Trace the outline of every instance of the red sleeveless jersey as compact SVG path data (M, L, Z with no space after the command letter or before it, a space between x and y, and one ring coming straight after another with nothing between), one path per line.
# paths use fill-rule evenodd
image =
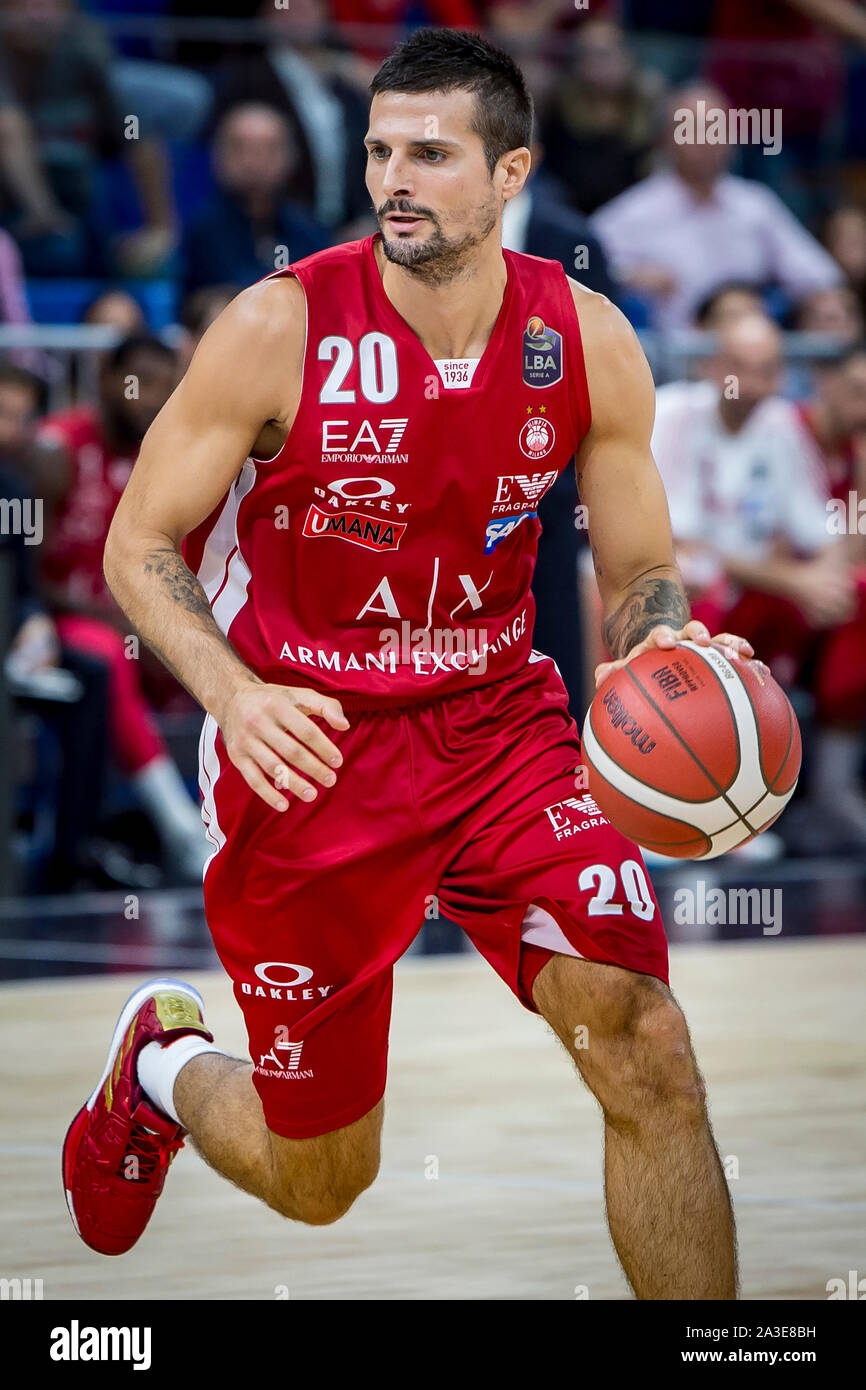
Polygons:
M379 235L323 250L276 273L296 276L306 295L307 323L302 390L297 416L282 449L271 460L247 459L228 494L207 520L186 538L184 554L210 600L216 621L245 663L262 678L275 683L305 685L346 698L347 708L412 703L499 680L522 668L531 658L534 606L530 588L539 532L537 505L572 458L589 425L590 411L578 321L568 283L560 263L504 250L508 281L492 336L481 359L436 363L386 296L373 248Z

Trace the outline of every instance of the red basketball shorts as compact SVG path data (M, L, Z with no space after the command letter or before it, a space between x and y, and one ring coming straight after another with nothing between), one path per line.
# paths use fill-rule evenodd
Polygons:
M361 713L347 711L348 731L327 731L345 757L334 788L322 788L311 805L292 798L286 812L275 812L251 791L228 758L213 718L207 717L200 742L203 813L215 849L204 876L207 921L246 1022L255 1083L269 1128L278 1135L302 1139L348 1125L372 1109L384 1094L394 964L436 910L459 925L527 1009L534 1011L531 982L555 952L667 978L667 946L660 914L639 849L603 819L582 784L577 728L568 713L565 690L551 659L535 658L518 676L423 705Z

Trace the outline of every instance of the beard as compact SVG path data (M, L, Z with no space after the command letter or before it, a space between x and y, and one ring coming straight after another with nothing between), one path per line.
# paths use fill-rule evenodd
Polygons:
M393 212L409 214L414 211L421 213L408 207L386 205L377 216L382 232L382 247L386 260L401 267L427 285L438 286L464 275L470 270L472 253L489 237L497 222L497 209L492 200L479 211L476 227L453 239L445 235L437 218L427 211L423 214L432 222L433 232L424 240L402 237L398 234L389 238L384 232L384 217Z

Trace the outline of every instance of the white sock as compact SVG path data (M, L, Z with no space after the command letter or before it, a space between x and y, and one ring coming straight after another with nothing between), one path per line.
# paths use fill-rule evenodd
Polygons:
M137 1064L138 1081L151 1101L177 1123L182 1124L174 1104L173 1092L177 1077L182 1069L193 1057L206 1053L221 1053L219 1049L197 1034L189 1033L167 1044L155 1042L148 1043L140 1052Z
M146 810L152 818L163 841L170 842L180 838L204 838L204 830L199 809L192 799L176 766L169 757L162 755L154 759L132 777L132 781Z

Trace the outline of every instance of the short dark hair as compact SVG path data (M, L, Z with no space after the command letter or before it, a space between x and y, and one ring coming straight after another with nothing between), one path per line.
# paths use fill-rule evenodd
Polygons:
M467 90L475 95L475 114L471 128L481 138L490 175L502 155L513 149L531 146L533 126L533 102L520 68L508 54L493 46L476 33L449 28L423 28L414 32L391 53L374 76L369 89L373 96L386 92L425 93Z
M175 350L158 337L144 333L136 333L128 336L119 342L114 348L109 351L105 360L106 370L120 370L127 366L130 361L141 352L148 352L174 364L177 359Z
M746 280L728 280L714 287L699 303L694 312L695 323L699 327L705 327L719 300L728 293L751 293L762 299L762 286L758 283Z

